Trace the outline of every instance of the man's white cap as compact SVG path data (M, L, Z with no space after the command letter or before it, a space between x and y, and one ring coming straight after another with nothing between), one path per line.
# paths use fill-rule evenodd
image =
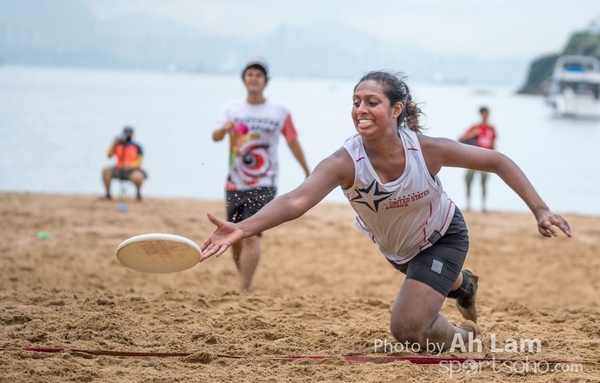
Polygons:
M242 78L246 70L252 66L257 66L261 67L264 71L267 78L268 78L268 76L269 70L267 61L262 57L256 57L249 61L244 67L242 71Z

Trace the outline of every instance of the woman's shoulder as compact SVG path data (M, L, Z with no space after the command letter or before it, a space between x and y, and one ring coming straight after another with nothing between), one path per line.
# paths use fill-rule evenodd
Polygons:
M456 143L456 141L445 137L438 137L421 134L417 134L417 138L420 144L423 149L436 148L445 147L449 142Z
M349 151L353 151L357 149L362 148L362 144L363 145L361 136L357 133L353 135L346 138L343 143L342 148L344 148Z
M344 190L348 188L354 183L355 167L355 161L348 150L343 147L341 147L320 163L326 171L329 172L330 176L335 177Z

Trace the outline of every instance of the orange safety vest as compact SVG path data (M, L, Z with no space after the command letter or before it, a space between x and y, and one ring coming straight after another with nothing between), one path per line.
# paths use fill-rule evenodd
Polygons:
M142 153L141 147L140 146L130 141L124 144L118 144L115 148L115 154L117 158L116 168L119 169L123 168L125 164L131 167L131 166L137 162L138 158Z

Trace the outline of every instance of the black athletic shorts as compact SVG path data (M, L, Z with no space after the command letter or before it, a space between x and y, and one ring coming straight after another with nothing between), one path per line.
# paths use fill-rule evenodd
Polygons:
M111 167L111 178L113 179L126 180L130 180L131 176L134 172L138 171L142 173L143 178L147 178L147 174L144 170L140 169L119 169L115 167Z
M464 219L460 210L456 207L452 221L445 234L438 239L432 246L424 250L419 253L407 263L403 264L399 264L389 261L394 267L406 275L406 279L410 279L417 280L433 288L444 296L447 296L458 277L462 269L469 247L469 242L468 231Z
M244 220L254 215L268 203L274 199L277 189L274 187L259 187L254 189L233 191L226 191L226 195L227 217L228 221L236 223Z

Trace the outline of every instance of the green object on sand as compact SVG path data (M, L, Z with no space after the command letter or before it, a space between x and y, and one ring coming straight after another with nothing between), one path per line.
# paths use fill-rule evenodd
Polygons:
M38 238L42 240L45 240L50 238L50 234L49 233L44 231L40 231L38 234Z

